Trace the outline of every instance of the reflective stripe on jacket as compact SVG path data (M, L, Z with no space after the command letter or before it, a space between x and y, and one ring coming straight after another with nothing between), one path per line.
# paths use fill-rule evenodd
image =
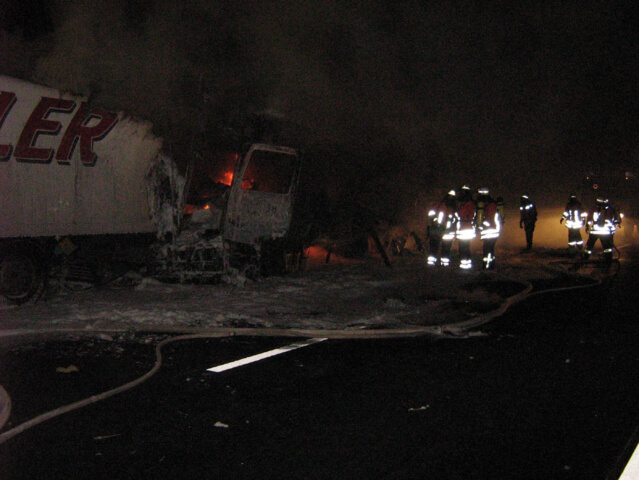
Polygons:
M437 202L428 213L430 227L443 232L442 239L447 240L454 238L459 218L454 208L445 204L445 202Z
M586 221L587 217L587 212L582 211L582 206L580 202L576 201L577 202L570 202L566 205L565 210L562 217L565 221L565 226L570 229L581 229L584 225Z
M459 221L457 227L456 237L460 240L470 240L476 237L475 219L477 210L475 204L472 200L469 200L460 204L457 211L459 217Z
M484 208L482 224L478 226L480 230L480 238L483 240L487 239L498 238L500 234L502 221L501 216L494 202L488 202Z
M617 227L621 222L614 208L608 205L604 206L606 207L599 208L593 213L592 218L588 222L590 229L590 234L599 235L613 235L616 231Z

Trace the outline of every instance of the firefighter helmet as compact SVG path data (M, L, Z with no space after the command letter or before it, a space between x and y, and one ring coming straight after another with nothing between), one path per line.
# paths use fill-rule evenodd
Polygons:
M458 198L460 202L465 202L474 200L473 199L473 195L470 188L467 184L465 184L461 187Z

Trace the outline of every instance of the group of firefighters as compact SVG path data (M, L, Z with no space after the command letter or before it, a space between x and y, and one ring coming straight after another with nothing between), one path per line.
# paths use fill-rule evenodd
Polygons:
M621 224L622 216L611 204L607 197L597 197L595 208L590 213L585 210L575 194L571 194L559 223L564 223L568 230L568 247L579 252L583 249L583 258L588 260L598 239L602 244L604 261L612 262L614 246L614 234ZM584 242L580 232L584 226L588 239L584 249Z
M458 192L454 190L449 190L442 200L436 203L428 213L429 220L428 225L429 250L427 261L430 266L439 263L444 266L450 265L450 252L454 240L458 241L460 268L465 269L472 269L471 242L476 236L478 230L483 247L483 268L488 269L493 269L495 264L495 245L500 235L504 218L502 198L494 199L487 188L479 188L475 200L469 186L465 185Z
M449 266L451 262L451 250L454 240L458 242L459 267L465 270L472 269L471 241L479 235L482 245L482 268L491 270L495 268L495 247L504 223L504 202L502 197L493 198L487 188L479 188L474 199L470 187L464 185L459 191L449 190L441 201L435 203L428 213L427 235L429 240L428 265L436 265ZM571 194L560 221L568 228L568 241L569 249L579 252L583 251L583 258L588 259L598 239L602 243L604 260L612 261L614 245L613 240L614 233L621 223L621 217L615 208L611 207L608 198L599 197L592 212L585 211L575 194ZM536 205L527 195L521 195L519 227L525 230L526 238L526 250L531 250L533 241L533 234L538 215ZM585 248L581 233L583 227L589 236Z

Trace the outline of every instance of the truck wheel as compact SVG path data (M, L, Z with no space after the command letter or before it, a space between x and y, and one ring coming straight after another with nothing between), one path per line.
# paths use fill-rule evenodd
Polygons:
M15 253L6 253L0 259L0 293L12 303L19 305L25 303L35 295L40 292L44 283L44 279L40 265L34 256L26 252L19 252Z

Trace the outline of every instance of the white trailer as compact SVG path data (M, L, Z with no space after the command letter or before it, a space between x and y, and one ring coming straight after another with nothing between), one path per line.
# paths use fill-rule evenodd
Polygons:
M138 246L136 239L142 238L140 256L148 257L150 270L158 277L174 281L185 281L238 276L249 277L267 269L278 271L284 269L284 256L289 245L293 208L301 165L298 152L291 148L260 144L251 144L237 160L233 181L222 201L195 215L184 216L185 182L171 158L162 153L162 140L153 135L151 123L89 105L86 99L10 77L0 76L0 293L14 303L23 303L42 291L57 260L85 245L95 255L114 246ZM107 262L113 257L103 255Z
M162 200L148 196L149 172L165 174L167 169L156 166L171 164L170 160L161 154L162 140L152 134L150 123L99 108L90 107L86 99L10 77L0 76L0 285L3 295L17 303L27 300L43 285L52 252L59 245L73 246L77 238L149 234L154 237L158 229L176 228L158 225L167 218L154 215L162 210ZM177 191L170 195L175 199L180 195ZM172 210L180 207L174 204Z
M162 146L162 140L151 133L151 124L97 108L89 108L86 99L66 95L58 91L0 75L0 177L2 181L2 190L0 194L1 238L153 232L157 229L150 216L145 176L153 159L157 157Z

